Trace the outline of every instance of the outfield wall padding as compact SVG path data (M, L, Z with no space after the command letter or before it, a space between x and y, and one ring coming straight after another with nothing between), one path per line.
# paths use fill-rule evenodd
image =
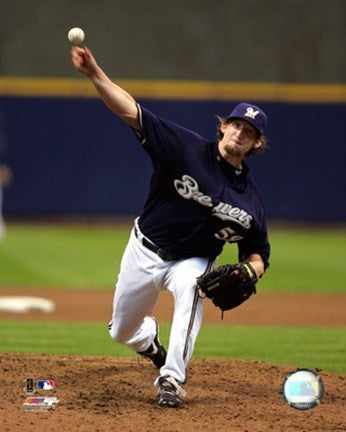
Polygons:
M5 192L4 209L6 215L20 216L77 215L134 215L140 212L147 193L151 170L151 163L146 153L142 150L130 128L112 114L98 98L38 98L8 97L1 100L6 112L6 129L7 161L14 173L14 182ZM262 191L269 218L276 219L315 221L342 221L346 219L345 175L344 171L346 156L345 128L346 110L344 104L307 104L258 102L268 114L269 121L267 133L269 140L269 148L263 155L249 160L256 182ZM217 121L214 114L228 114L236 102L216 101L180 101L140 100L142 104L154 112L194 130L210 139L214 139Z

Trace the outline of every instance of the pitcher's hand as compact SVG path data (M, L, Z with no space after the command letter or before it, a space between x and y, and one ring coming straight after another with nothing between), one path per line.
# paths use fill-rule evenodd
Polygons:
M89 48L85 46L83 47L73 46L71 49L71 56L72 62L76 70L82 74L86 75L86 76L90 77L96 73L98 66Z

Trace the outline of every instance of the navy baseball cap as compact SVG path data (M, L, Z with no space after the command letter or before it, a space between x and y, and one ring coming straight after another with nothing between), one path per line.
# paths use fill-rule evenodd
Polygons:
M267 122L267 117L263 110L255 105L247 103L241 103L236 106L232 112L226 119L239 118L245 120L254 126L260 133L262 135L266 126Z

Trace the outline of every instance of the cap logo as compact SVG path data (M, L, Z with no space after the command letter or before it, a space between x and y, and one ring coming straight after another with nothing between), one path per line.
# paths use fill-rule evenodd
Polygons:
M259 111L255 111L252 107L248 107L245 114L244 115L245 117L249 117L250 118L255 119L256 117L259 113Z

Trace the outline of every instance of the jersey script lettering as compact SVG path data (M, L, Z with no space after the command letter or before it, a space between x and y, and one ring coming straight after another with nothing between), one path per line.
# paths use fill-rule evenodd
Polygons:
M213 216L220 218L222 220L230 220L237 223L242 226L246 229L249 229L251 225L252 216L247 213L247 212L243 210L226 203L220 202L217 206L213 208Z
M199 187L197 181L192 177L188 175L183 175L182 180L176 179L174 181L174 185L179 195L188 200L192 199L196 201L200 204L209 207L213 207L211 196L205 195L199 191ZM251 225L252 216L248 214L245 210L240 209L224 202L220 202L212 211L213 216L225 221L230 220L240 225L246 229L249 229Z
M188 175L183 175L181 180L178 179L174 180L174 186L177 191L183 198L188 200L192 199L196 201L201 205L209 207L213 207L212 201L211 197L208 196L199 191L198 183L194 178Z

